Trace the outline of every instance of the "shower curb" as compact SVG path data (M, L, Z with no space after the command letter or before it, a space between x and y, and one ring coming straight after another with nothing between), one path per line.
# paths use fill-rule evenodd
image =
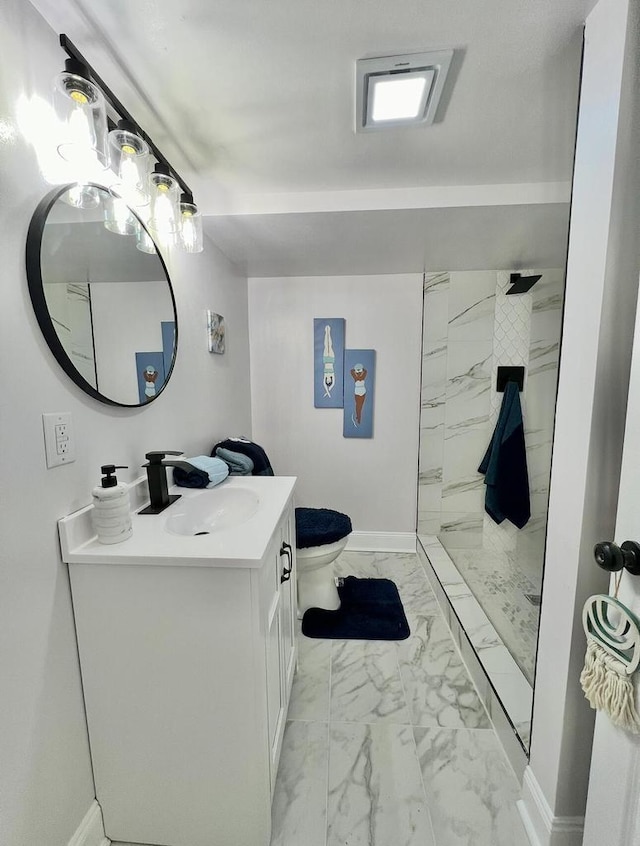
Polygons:
M475 685L481 700L489 716L507 758L518 780L522 785L525 769L528 764L528 755L523 743L495 688L500 674L494 674L493 679L483 665L447 594L429 557L429 552L435 557L434 550L439 550L438 554L449 558L444 548L436 538L423 539L418 536L417 553L434 592L458 649Z

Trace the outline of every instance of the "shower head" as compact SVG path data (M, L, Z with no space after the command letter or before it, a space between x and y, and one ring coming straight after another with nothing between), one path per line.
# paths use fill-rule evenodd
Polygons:
M506 295L527 293L541 277L542 275L523 276L519 273L512 273L510 276L510 282L512 287L506 291Z

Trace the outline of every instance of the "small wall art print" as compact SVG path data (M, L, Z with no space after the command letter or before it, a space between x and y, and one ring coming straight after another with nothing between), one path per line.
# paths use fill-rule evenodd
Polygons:
M225 344L226 336L225 321L223 316L207 309L207 318L208 346L209 352L220 354L225 354Z
M376 356L376 350L345 350L344 369L344 414L343 435L347 438L373 438L374 395Z
M314 408L343 408L343 380L345 329L345 318L314 318Z
M155 398L162 388L165 382L164 357L163 352L159 351L155 352L135 352L139 399L140 404L145 403Z

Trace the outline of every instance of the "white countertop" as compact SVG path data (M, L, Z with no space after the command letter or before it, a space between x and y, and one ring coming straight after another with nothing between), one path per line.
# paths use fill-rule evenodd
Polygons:
M170 493L179 494L186 499L194 497L206 497L211 491L220 493L233 488L244 488L252 491L261 499L257 513L239 525L198 536L172 535L164 527L173 510L184 504L182 498L157 515L141 515L137 513L145 503L143 497L148 496L145 476L130 485L133 513L133 534L128 540L115 544L99 544L91 524L92 504L58 521L63 562L71 564L92 564L184 566L222 567L226 566L259 567L274 531L292 496L296 477L229 476L224 482L212 489L197 490L172 486Z

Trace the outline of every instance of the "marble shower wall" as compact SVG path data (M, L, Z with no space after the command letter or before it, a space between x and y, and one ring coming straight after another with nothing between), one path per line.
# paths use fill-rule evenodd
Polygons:
M541 567L544 540L556 389L564 272L560 270L545 270L541 280L525 295L505 296L509 283L509 271L458 272L426 274L424 288L422 397L419 478L418 533L438 536L447 550L481 548L522 552L535 570ZM502 398L494 389L497 365L525 365L525 391L521 396L531 491L532 518L521 532L506 522L499 527L484 515L484 479L477 471L495 425Z

